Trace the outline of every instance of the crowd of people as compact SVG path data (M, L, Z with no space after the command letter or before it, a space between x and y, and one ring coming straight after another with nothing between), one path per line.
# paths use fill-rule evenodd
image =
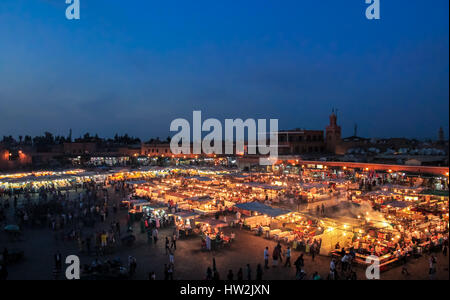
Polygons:
M79 253L93 258L93 262L82 269L88 272L117 269L126 269L127 278L134 277L138 266L135 256L129 256L128 262L124 264L117 259L113 260L101 259L105 255L114 253L123 243L123 234L133 235L133 225L129 218L125 220L119 216L119 201L131 193L124 181L107 182L109 181L97 182L91 181L79 186L74 186L72 190L44 189L34 194L27 191L19 193L1 193L0 220L4 226L9 223L17 224L21 230L36 228L47 228L52 232L56 243L71 242L78 247ZM330 272L323 278L317 270L307 275L305 265L305 255L310 256L312 263L309 267L314 270L315 257L321 252L322 240L306 237L297 241L295 247L278 242L271 250L268 246L264 250L263 259L253 271L250 263L235 270L229 269L222 278L214 262L213 266L207 268L205 280L262 280L264 275L271 268L295 268L295 278L299 280L309 279L314 280L328 279L335 280L339 279L356 280L355 259L355 251L345 252L338 258L332 258L330 262ZM144 227L149 244L157 245L160 239L164 241L164 249L167 260L164 264L164 280L175 280L175 255L180 234L176 229L166 236L161 236L161 229L167 232L172 224L158 219L148 219ZM414 252L414 245L401 241L398 256L403 257ZM446 256L448 249L448 239L443 235L440 239L429 239L433 243L442 248L442 253ZM430 251L429 272L431 280L436 276L437 257ZM62 266L61 255L59 251L55 255L55 270L60 273ZM7 264L0 264L0 278L5 279L8 275ZM224 231L218 230L213 234L218 241L225 240ZM406 258L401 269L402 274L410 274ZM325 208L317 206L317 216L325 214ZM147 274L150 280L156 280L157 274L153 271ZM407 236L408 240L416 241L423 240L423 237ZM208 244L209 235L205 235L205 248L212 249ZM294 261L293 250L300 252ZM430 236L434 233L432 228L427 231ZM229 238L234 241L234 231ZM177 210L176 203L172 207ZM236 220L242 219L237 215ZM120 220L125 221L121 226Z

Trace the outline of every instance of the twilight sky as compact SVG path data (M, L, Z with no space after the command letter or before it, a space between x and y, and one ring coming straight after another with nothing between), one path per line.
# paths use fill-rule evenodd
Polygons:
M192 110L202 110L204 118L278 118L280 129L304 128L311 129L325 129L332 106L339 109L339 120L344 136L352 135L354 124L358 123L358 135L369 137L398 137L437 138L438 127L443 126L448 137L449 111L449 0L381 0L381 21L370 21L365 18L365 0L239 0L175 0L159 1L81 0L81 21L70 21L65 18L66 0L0 0L0 135L37 135L46 131L66 135L72 127L75 137L87 132L107 136L126 133L143 138L168 136L170 122L177 117L192 119Z

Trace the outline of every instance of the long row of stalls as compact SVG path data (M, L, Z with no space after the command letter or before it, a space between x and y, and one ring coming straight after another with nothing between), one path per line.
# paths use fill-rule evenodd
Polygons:
M10 178L22 178L30 176L39 177L43 176L62 175L74 175L85 172L83 169L71 169L73 170L57 171L42 171L32 172L20 173L4 174L0 173L0 181Z
M334 195L334 191L332 189L329 184L322 182L316 182L314 183L301 183L300 186L301 194L308 199L309 202L320 201L322 201L328 199L332 196Z
M250 192L254 195L253 197L254 199L261 200L265 201L270 199L270 200L274 202L278 202L278 198L281 194L281 192L283 188L279 186L271 185L262 183L252 182L248 182L243 184L244 187L246 187L252 191Z
M123 169L119 169L111 170L108 179L111 181L137 181L142 180L146 181L154 178L161 177L170 176L170 170L168 169L156 167L150 167L148 168L142 168L137 170Z
M74 188L81 185L86 182L102 182L107 179L108 175L104 173L91 172L87 172L80 170L70 171L56 173L40 174L28 174L24 176L6 177L0 180L0 190L12 192L13 193L22 191L34 193L38 192L42 189L50 189L61 190Z
M236 186L237 188L246 187L251 188L252 195L251 200L278 202L289 202L293 203L300 199L304 202L312 202L326 200L334 197L338 197L340 193L346 191L351 185L351 181L344 178L314 178L291 174L279 174L257 173L253 173L250 175L246 175L238 181L240 181Z

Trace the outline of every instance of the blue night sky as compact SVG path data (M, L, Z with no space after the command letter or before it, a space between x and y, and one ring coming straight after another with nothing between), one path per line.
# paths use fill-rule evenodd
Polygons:
M448 137L449 112L449 0L381 0L381 20L368 21L365 17L365 0L238 0L175 0L159 1L81 0L81 21L70 21L65 18L65 0L0 0L0 135L37 135L46 131L66 135L72 127L75 137L87 132L107 136L126 133L146 139L158 136L164 138L168 135L170 122L179 117L191 119L193 110L202 110L204 118L278 118L280 129L304 128L311 129L325 129L332 106L339 109L339 120L344 136L352 136L354 123L358 123L358 135L369 137L400 137L437 138L438 127L443 126Z

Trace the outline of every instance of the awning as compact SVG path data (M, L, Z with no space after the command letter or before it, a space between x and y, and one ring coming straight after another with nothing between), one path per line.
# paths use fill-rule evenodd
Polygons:
M229 224L224 221L215 219L205 219L207 220L196 221L196 223L202 223L207 224L214 228L218 228L227 227L228 225Z
M399 208L405 208L411 205L411 203L404 201L391 201L393 202L389 202L385 204L388 205L392 207Z
M147 181L143 180L139 180L135 181L126 181L125 183L129 185L138 185L147 183Z
M422 195L429 195L445 197L449 197L449 191L437 190L427 190L420 193Z
M207 195L206 196L202 196L198 197L198 196L187 198L186 200L190 201L205 202L213 200L214 199Z
M205 182L210 181L212 181L212 179L208 177L200 176L192 176L190 177L186 177L186 179L195 179L199 181Z
M263 204L259 202L251 202L247 203L243 203L235 205L235 207L239 208L244 210L257 212L271 217L276 217L290 213L290 212L291 211L278 208L274 208L270 206Z
M200 216L200 214L194 212L188 211L180 211L173 214L174 216L179 217L183 219L193 219Z
M278 186L274 186L266 184L255 182L250 182L242 184L253 188L258 188L266 190L282 190L282 188Z

